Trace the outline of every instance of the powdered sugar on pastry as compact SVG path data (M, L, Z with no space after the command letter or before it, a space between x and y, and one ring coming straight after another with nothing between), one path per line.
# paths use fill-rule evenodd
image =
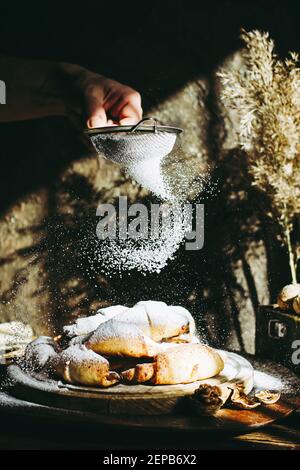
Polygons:
M136 326L141 330L144 335L149 337L155 341L159 341L186 333L195 333L195 325L194 320L189 311L180 306L169 306L165 303L160 301L140 301L131 308L120 305L113 306L99 309L96 315L88 317L80 318L72 325L64 327L63 331L70 337L88 334L96 330L99 325L113 318Z
M132 308L127 309L115 316L118 321L129 323L138 327L144 335L158 342L164 339L179 335L183 333L194 333L195 329L195 323L190 313L182 307L178 306L168 306L166 303L158 301L140 301Z
M25 358L26 366L34 370L39 371L51 364L50 361L56 358L59 349L57 343L50 337L42 336L28 344L25 350Z
M159 350L159 345L150 338L143 335L142 331L138 327L133 324L122 321L118 321L115 317L106 322L102 323L89 337L84 343L86 347L100 354L111 356L147 357L153 357Z
M73 345L62 352L57 358L55 362L55 369L56 373L69 383L78 383L88 385L96 385L104 387L111 386L119 381L119 375L114 372L110 372L109 367L109 362L103 357L86 348L82 345Z
M110 371L117 369L127 381L135 383L151 382L153 384L167 384L188 383L217 375L222 369L224 364L218 353L209 347L200 344L195 332L195 325L192 315L182 306L171 306L159 301L140 301L130 308L120 305L99 309L96 315L79 319L72 325L65 327L61 345L69 344L61 353L56 342L49 338L40 338L29 345L26 350L25 361L36 370L41 370L47 365L58 375L68 382L106 387L117 383L120 379L118 373Z
M111 307L102 308L98 310L97 314L87 317L77 319L75 323L71 325L63 327L64 334L65 332L69 337L75 336L82 335L90 333L96 329L100 324L108 320L118 314L128 309L129 308L121 305L109 306Z

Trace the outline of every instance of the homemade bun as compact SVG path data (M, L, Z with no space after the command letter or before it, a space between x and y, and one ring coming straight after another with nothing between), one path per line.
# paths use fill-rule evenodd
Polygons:
M160 350L159 345L150 338L144 336L139 328L132 324L119 321L114 318L101 324L89 337L84 343L87 348L93 350L94 352L108 356L148 357L154 357Z
M100 309L97 314L89 317L79 318L74 324L64 327L64 334L70 338L75 336L88 334L96 330L100 325L114 318L114 319L134 325L140 329L142 333L155 341L159 341L187 333L193 334L195 331L195 324L192 316L186 309L180 306L168 306L166 303L158 301L140 301L131 308L120 305L113 306Z
M100 309L96 315L79 319L73 324L64 328L64 334L60 339L60 346L67 349L61 351L54 339L41 337L29 344L25 351L25 363L38 371L46 368L67 382L95 386L107 387L119 382L121 378L128 383L149 383L155 385L184 384L209 378L219 374L224 366L223 360L215 350L200 343L195 333L195 323L190 313L181 306L167 306L164 302L154 301L141 301L131 308L127 308L121 305Z
M72 345L57 356L55 363L55 372L68 383L77 383L86 385L106 387L113 385L119 381L119 375L115 372L110 372L109 367L109 363L106 359L81 345Z
M88 334L92 332L102 323L112 318L116 315L128 309L129 308L121 305L113 306L102 308L98 310L97 314L86 317L78 318L74 324L63 327L63 331L66 336L71 337Z
M133 308L123 311L114 317L116 320L125 322L137 326L145 336L147 336L153 340L158 342L164 339L174 337L186 333L194 333L195 329L195 323L190 313L185 308L178 306L167 306L164 302L152 301L140 301Z
M197 344L182 344L167 349L166 351L158 353L154 358L153 363L137 364L135 367L122 372L122 376L127 382L142 383L148 381L156 385L187 383L209 378L217 375L224 369L224 363L220 355L213 349L205 345Z
M34 340L27 345L25 351L24 359L27 367L31 368L36 371L40 371L45 368L50 367L52 361L57 355L59 348L56 342L50 337L45 336L41 336Z

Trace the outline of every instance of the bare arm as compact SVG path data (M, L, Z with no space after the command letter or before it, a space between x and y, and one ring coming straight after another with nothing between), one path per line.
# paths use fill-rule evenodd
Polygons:
M0 122L23 120L59 115L67 115L73 119L80 117L82 126L95 127L117 124L134 124L142 117L141 98L138 92L131 88L116 81L90 71L78 65L56 62L19 59L0 55L0 79L6 83L6 104L0 106Z

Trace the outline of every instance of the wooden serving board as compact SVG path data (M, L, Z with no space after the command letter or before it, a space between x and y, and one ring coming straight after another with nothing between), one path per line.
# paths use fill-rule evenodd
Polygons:
M257 359L249 355L245 355L254 368L254 389L270 388L270 377L281 386L281 398L276 404L267 406L262 405L254 410L237 410L223 407L215 416L197 416L187 407L173 409L178 413L158 415L159 400L172 401L174 397L162 394L157 387L149 387L146 400L142 399L140 403L147 402L145 413L149 411L147 396L155 394L157 411L151 414L127 414L130 402L136 399L137 395L125 393L125 386L119 386L124 393L117 393L117 387L111 388L110 399L104 407L105 400L99 399L99 388L96 393L88 387L80 390L64 384L31 376L16 365L8 367L8 375L12 384L10 394L34 404L34 408L30 408L27 414L36 412L38 416L67 421L72 419L72 423L96 425L98 429L139 432L144 431L155 432L164 431L205 433L210 432L222 432L236 434L253 430L270 424L289 415L300 406L300 379L293 373L283 366L267 360ZM124 402L117 413L116 403ZM119 396L119 400L115 401L112 395ZM102 394L107 394L108 390L102 390ZM144 386L142 396L145 397ZM21 413L19 405L17 413ZM185 399L181 394L181 401Z
M171 414L185 408L186 404L185 398L191 396L201 383L208 383L212 385L228 385L236 383L243 383L247 394L253 387L253 368L247 360L236 354L223 351L219 351L225 361L225 367L221 374L213 378L186 384L153 386L145 384L133 385L119 384L109 388L105 388L68 384L58 380L53 380L46 376L31 373L14 365L9 367L9 373L17 383L21 393L31 397L35 397L39 402L73 409L86 410L95 410L101 413L110 414L155 415Z

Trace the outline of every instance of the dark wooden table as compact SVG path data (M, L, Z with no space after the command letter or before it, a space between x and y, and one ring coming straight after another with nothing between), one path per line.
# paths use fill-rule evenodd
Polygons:
M214 434L202 435L198 433L176 432L168 433L164 432L136 431L118 431L80 422L65 411L60 415L48 413L44 414L39 412L39 408L32 409L28 406L14 406L12 402L0 399L0 449L41 450L47 449L56 450L66 449L71 450L104 450L125 449L132 450L145 449L149 450L194 449L263 450L267 449L280 450L300 449L300 411L295 412L283 421L264 428L236 436L220 434ZM2 382L4 377L2 370Z
M122 449L136 450L141 449L165 449L202 449L267 450L300 450L300 413L293 415L283 422L257 431L237 436L213 436L187 435L155 436L144 432L126 434L98 429L76 428L46 421L27 418L7 416L3 421L4 417L1 413L0 449L29 449L40 450L45 449L58 450L62 449L75 450L94 450L103 449L107 450Z

